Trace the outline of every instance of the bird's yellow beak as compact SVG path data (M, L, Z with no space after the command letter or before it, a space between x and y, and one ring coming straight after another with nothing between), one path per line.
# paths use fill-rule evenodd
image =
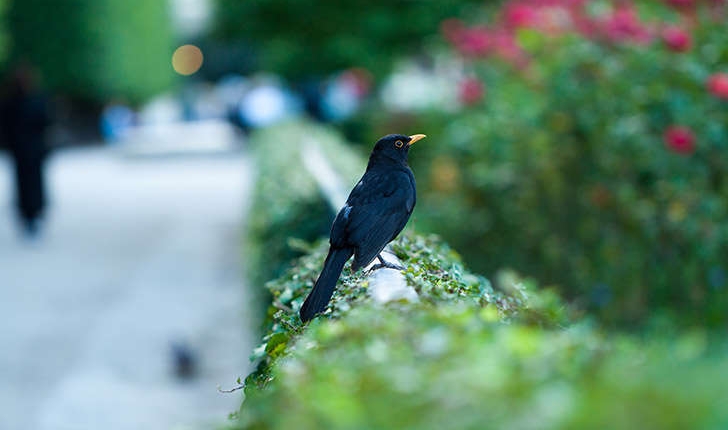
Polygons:
M408 144L408 146L410 146L416 142L426 137L426 135L422 134L417 134L409 136L410 140Z

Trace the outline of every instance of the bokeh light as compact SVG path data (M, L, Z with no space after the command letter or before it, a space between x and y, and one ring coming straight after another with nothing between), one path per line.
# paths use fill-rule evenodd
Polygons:
M188 44L187 45L183 45L177 48L173 54L172 59L172 64L174 71L182 75L191 75L197 72L203 64L203 55L201 50L197 46Z

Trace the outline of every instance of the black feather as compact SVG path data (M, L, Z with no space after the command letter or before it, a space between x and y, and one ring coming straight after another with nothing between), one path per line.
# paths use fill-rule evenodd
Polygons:
M410 137L402 135L388 135L378 141L372 153L365 173L349 195L346 204L338 213L331 228L330 247L323 269L314 287L301 308L300 315L304 322L310 320L315 314L323 311L332 296L336 283L346 261L354 254L353 271L368 265L377 257L387 244L399 234L408 221L416 203L416 191L414 175L407 164L408 145L403 145L399 142L409 143Z
M323 269L312 290L306 299L300 310L300 317L303 322L310 320L318 313L322 312L326 307L331 298L337 281L346 262L353 254L353 250L349 249L334 249L330 249L325 261Z

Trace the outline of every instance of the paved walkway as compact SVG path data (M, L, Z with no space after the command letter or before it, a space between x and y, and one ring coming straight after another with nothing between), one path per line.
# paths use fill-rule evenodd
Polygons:
M229 387L248 371L248 356L255 341L250 325L240 263L241 224L249 198L251 178L249 160L242 154L220 156L129 159L105 148L61 151L54 156L48 168L51 202L45 234L37 242L22 241L13 224L11 171L8 158L0 152L0 429L62 430L67 429L213 429L240 405L241 394L219 394L217 386ZM179 380L173 373L172 342L186 343L198 356L199 374L190 380Z

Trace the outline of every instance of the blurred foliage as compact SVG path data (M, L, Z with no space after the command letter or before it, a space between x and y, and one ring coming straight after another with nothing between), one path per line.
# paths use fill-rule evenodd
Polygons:
M551 8L565 7L560 17L583 14L567 22L590 24L573 28L540 29L543 19L529 21L522 17L541 17L536 1L507 1L493 23L472 26L450 20L444 34L450 41L453 61L464 61L466 79L481 81L480 100L465 99L457 113L441 111L402 115L376 108L369 118L373 125L370 138L392 129L411 129L428 134L428 142L414 150L410 160L418 180L418 229L436 231L463 253L466 261L480 273L490 273L505 266L561 286L568 296L615 322L645 321L650 314L666 308L696 323L725 324L728 306L728 181L728 104L714 77L728 70L728 34L725 30L725 12L714 2L691 2L677 12L658 2L640 3L637 11L630 3L550 1ZM509 13L518 5L520 15ZM674 31L684 36L673 41Z
M419 1L404 0L386 1L373 1L299 0L295 1L279 0L217 0L216 17L214 26L216 37L225 41L238 41L252 45L257 51L259 69L275 72L294 80L320 77L346 68L361 67L379 77L388 71L397 55L411 55L420 51L427 37L435 34L441 19L463 12L479 2L471 0Z
M9 0L0 0L0 64L4 64L8 54L9 43L7 31L8 31L6 20L6 18Z
M304 165L301 154L306 144L316 145L321 152L331 157L332 166L346 186L353 185L365 166L363 159L351 149L344 145L342 137L329 129L304 122L293 122L257 131L248 139L255 159L258 178L253 195L253 203L250 214L245 257L249 267L248 272L254 284L259 285L280 275L293 258L301 255L302 250L296 247L297 243L310 242L328 235L335 213L318 187L313 177Z
M564 305L550 290L537 289L534 283L505 272L496 291L487 280L464 269L457 255L435 237L406 235L395 242L394 249L405 265L408 283L417 289L420 300L415 303L400 301L377 306L366 296L367 278L346 269L328 312L303 327L296 313L317 274L326 252L325 242L311 248L312 252L297 261L295 267L267 285L274 298L269 314L268 332L254 357L261 360L258 369L246 379L246 399L232 426L237 429L332 428L432 429L521 428L545 429L614 428L675 429L692 428L718 429L728 424L728 414L725 409L727 374L724 370L725 343L711 344L709 335L699 330L676 335L664 335L647 342L628 336L606 336L584 321L570 325Z
M175 77L169 62L174 49L167 2L138 0L16 0L11 2L7 12L12 57L16 60L29 62L39 68L48 87L59 93L94 101L102 101L114 98L125 98L133 102L139 102L170 87Z

